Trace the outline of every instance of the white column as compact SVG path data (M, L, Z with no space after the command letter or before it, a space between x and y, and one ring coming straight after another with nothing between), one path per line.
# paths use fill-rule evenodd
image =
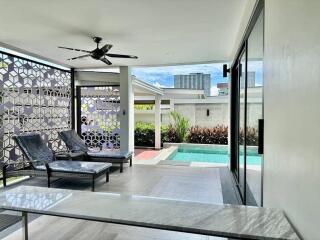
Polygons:
M134 100L132 82L131 75L131 71L130 67L124 66L120 68L120 151L134 151Z
M161 108L160 110L161 103L161 99L160 95L156 95L155 98L155 147L156 149L160 149L161 147Z
M170 111L174 111L174 100L172 99L170 99Z

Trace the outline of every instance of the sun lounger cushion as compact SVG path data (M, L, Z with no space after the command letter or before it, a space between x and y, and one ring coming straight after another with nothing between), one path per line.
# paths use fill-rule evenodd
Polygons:
M113 158L122 159L126 159L132 156L133 153L131 152L115 150L103 150L99 151L88 151L87 153L90 157L105 158Z
M44 163L48 163L54 161L55 159L53 152L51 151L42 139L40 135L38 134L24 134L26 135L13 136L14 139L28 159L30 161L42 161L40 162L34 162L33 165L39 165L37 164L43 165Z
M67 161L61 160L63 161L55 161L48 164L50 169L54 172L63 172L82 173L97 174L107 169L113 165L110 163L87 162L81 161ZM40 165L36 167L39 170L44 170L47 168L43 165Z
M64 141L68 148L69 149L72 151L80 151L87 152L88 150L88 148L82 140L77 134L74 130L66 130L68 131L63 131L58 133L61 139Z

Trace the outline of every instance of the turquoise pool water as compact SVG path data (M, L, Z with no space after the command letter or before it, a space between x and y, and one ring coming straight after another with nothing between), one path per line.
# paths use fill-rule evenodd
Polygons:
M189 148L181 149L179 148L177 152L169 157L169 161L170 160L178 161L193 162L218 163L227 164L229 160L228 152L226 150L222 150L213 146L213 148L209 150L205 149L197 149ZM248 151L247 162L248 165L261 165L261 158L258 154L253 151Z

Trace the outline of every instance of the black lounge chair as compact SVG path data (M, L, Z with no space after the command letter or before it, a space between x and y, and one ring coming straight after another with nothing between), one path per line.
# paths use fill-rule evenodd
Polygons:
M123 164L125 163L129 163L131 168L132 164L132 157L133 153L131 152L126 152L118 150L103 150L95 152L96 151L89 151L89 149L85 144L83 141L74 130L66 130L68 131L63 131L58 133L59 137L63 140L68 148L71 152L77 152L77 151L86 153L87 157L86 158L87 161L102 162L106 162L114 164L120 164L120 172L123 172Z
M90 179L92 182L92 191L94 191L95 183L95 179L103 175L106 175L106 181L109 182L109 168L113 165L109 163L88 162L82 161L60 160L56 160L55 156L51 149L47 146L40 136L39 134L29 134L25 135L14 136L13 138L22 152L26 159L23 164L27 167L20 168L12 167L18 163L14 162L5 163L3 167L3 185L6 186L6 178L16 176L30 176L47 177L48 187L50 187L50 180L52 177L57 178L73 178Z

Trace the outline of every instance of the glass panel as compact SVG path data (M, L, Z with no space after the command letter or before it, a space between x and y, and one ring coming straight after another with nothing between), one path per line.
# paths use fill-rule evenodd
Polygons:
M248 39L248 58L247 67L248 71L247 84L247 130L246 139L247 157L246 155L247 162L246 166L247 172L246 171L247 189L247 205L261 205L262 177L261 170L262 172L262 156L258 154L258 120L263 118L263 13L261 13Z
M240 105L239 112L239 139L238 137L239 145L238 143L239 148L238 152L239 156L239 183L242 196L244 196L245 192L244 190L245 186L245 160L244 149L245 151L244 144L244 140L245 118L245 93L246 95L245 89L246 85L245 81L246 77L245 78L246 72L245 73L246 67L246 52L244 51L240 59L239 76L239 101Z

